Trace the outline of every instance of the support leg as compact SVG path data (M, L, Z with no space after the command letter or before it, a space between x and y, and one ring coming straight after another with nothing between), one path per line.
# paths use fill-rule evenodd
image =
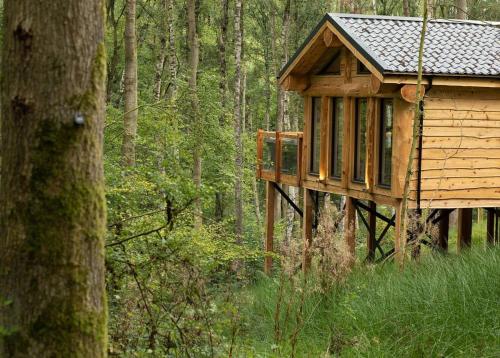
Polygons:
M302 268L305 274L309 269L311 264L310 249L312 242L312 232L313 210L313 199L311 190L304 188L304 199L303 222L303 238L304 242L303 253L303 259Z
M472 208L464 208L462 209L458 209L458 237L457 248L459 252L462 250L471 246L472 228Z
M267 255L268 254L273 252L274 223L275 218L276 204L276 191L272 182L268 181L266 183L266 225L265 248L264 271L267 275L270 275L272 270L272 257Z
M351 257L351 264L354 264L355 258L356 229L355 220L356 222L356 208L354 203L354 199L350 197L346 197L346 206L344 230L344 238L349 250Z
M449 212L446 210L441 210L440 214L441 216L440 220L438 224L437 244L440 250L445 253L448 251L449 226Z
M493 207L491 210L487 210L487 225L486 223L487 229L487 244L492 246L495 242L495 213Z
M369 206L371 210L368 215L369 228L367 244L368 258L369 261L373 261L375 257L376 241L376 216L374 212L376 211L377 207L375 202L370 201Z

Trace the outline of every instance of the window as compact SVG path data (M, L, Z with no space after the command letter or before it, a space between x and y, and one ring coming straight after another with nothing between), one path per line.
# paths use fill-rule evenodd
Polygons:
M274 171L275 169L275 159L276 141L275 137L264 137L263 154L263 167L262 165L263 170L268 171Z
M330 176L334 178L341 179L342 163L342 156L343 122L343 111L344 111L342 98L331 98L332 112L332 127L331 125L332 130L331 157L330 155L331 160L330 165L331 171Z
M311 133L311 146L310 155L311 153L310 162L310 173L315 175L319 175L320 157L320 141L321 119L321 97L312 97L312 110Z
M340 51L337 51L333 56L331 60L323 67L319 73L321 75L340 75L340 68L341 60Z
M392 143L393 121L393 103L392 99L383 99L381 105L381 110L379 134L379 157L378 161L379 169L379 185L383 186L390 187L391 183L392 159Z
M367 98L356 98L355 125L355 142L354 165L354 173L353 178L355 182L365 182L366 154L366 139L367 117Z
M370 72L366 66L360 61L358 59L357 64L357 73L360 74L370 74Z
M297 175L297 163L298 159L297 157L298 143L298 139L294 138L281 138L281 173L289 175Z

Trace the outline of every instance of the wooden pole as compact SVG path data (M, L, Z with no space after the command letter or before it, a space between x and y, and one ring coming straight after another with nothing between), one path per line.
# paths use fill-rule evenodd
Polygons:
M457 248L459 252L462 250L471 246L472 228L472 208L462 208L458 210L458 237Z
M311 190L304 188L304 199L303 222L303 238L304 242L303 251L303 261L302 268L305 274L309 269L311 264L310 249L312 242L312 231L313 209L313 201L312 194Z
M346 196L346 206L344 230L344 238L349 250L352 260L351 264L354 264L355 258L356 229L356 208L354 202L354 198Z
M406 243L405 241L406 235L402 235L401 230L403 229L402 224L403 220L403 204L400 200L395 207L395 217L396 215L395 222L394 240L395 248L395 261L399 264L401 268L404 264L405 249Z
M375 257L376 241L376 215L373 213L376 211L377 207L376 203L370 200L369 205L369 206L371 210L368 215L369 228L367 244L368 258L369 261L373 261Z
M495 243L495 215L494 208L489 209L491 210L487 210L487 244L492 245Z
M442 215L438 224L438 246L442 252L447 252L448 250L449 228L449 224L450 218L449 211L445 210L440 210L440 215Z
M266 183L266 223L265 248L264 269L265 274L270 275L272 270L272 258L269 254L273 252L274 223L275 218L276 202L276 190L272 182L268 181Z

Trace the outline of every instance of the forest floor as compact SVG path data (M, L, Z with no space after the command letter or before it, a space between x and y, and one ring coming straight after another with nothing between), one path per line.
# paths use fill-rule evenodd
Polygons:
M478 244L474 249L461 255L451 254L444 256L425 255L420 261L407 264L402 272L392 264L372 266L360 266L342 283L325 292L317 289L319 283L310 281L301 286L281 283L279 278L263 278L240 293L243 301L249 300L241 312L244 325L239 335L236 356L254 357L329 357L333 356L358 357L500 357L500 248L484 249ZM283 293L279 300L280 285ZM280 313L275 314L278 306Z

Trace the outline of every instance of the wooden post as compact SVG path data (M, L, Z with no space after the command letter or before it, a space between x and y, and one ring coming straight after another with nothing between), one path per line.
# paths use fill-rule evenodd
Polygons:
M376 203L370 200L369 205L369 206L371 210L368 215L369 228L367 244L368 258L369 261L373 261L375 257L376 241L376 215L373 213L376 211L377 207Z
M442 216L438 224L438 233L437 242L439 249L443 252L447 252L448 250L449 227L449 211L445 210L440 210L440 215Z
M351 264L354 264L355 260L355 254L356 232L356 208L354 202L354 198L346 196L346 200L344 232L344 238L349 250L350 255L352 256L352 260Z
M495 215L494 208L490 208L490 210L487 210L487 244L492 245L495 243Z
M312 232L313 210L313 201L312 194L311 190L304 188L304 194L303 227L303 258L302 269L305 274L309 269L311 264L310 249L312 242Z
M402 216L402 203L403 202L399 201L395 206L395 231L394 229L395 258L396 262L401 266L404 264L405 248L407 242L403 242L403 236L401 232L401 226L404 219Z
M276 190L272 182L268 181L266 183L266 225L265 248L264 269L265 274L270 275L272 270L272 257L268 255L273 252L274 223L276 205Z
M459 252L462 250L471 246L472 228L472 208L462 208L458 210L458 235L457 248Z

